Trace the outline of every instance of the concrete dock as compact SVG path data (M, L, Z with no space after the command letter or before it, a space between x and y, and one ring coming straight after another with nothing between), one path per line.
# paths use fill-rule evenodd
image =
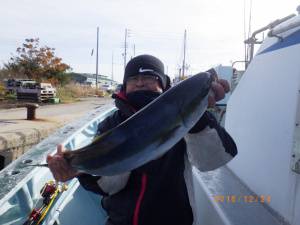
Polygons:
M26 120L27 110L24 106L24 108L4 109L0 110L0 169L2 169L12 161L16 159L34 145L38 143L59 128L75 120L80 118L92 110L105 104L112 103L112 98L102 98L92 97L83 99L79 102L67 104L50 105L40 106L36 112L36 120Z

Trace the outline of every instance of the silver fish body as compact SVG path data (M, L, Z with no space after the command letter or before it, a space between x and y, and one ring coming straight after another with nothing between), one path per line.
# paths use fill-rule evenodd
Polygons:
M150 161L159 157L172 148L179 140L183 138L201 117L207 108L207 99L212 80L208 73L200 73L181 82L164 93L152 102L120 124L116 127L104 133L98 137L89 145L77 150L64 152L65 158L73 168L83 172L95 175L108 176L119 174L132 170Z

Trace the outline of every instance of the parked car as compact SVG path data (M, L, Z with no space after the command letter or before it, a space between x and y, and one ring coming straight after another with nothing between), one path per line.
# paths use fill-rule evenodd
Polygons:
M47 99L56 97L56 89L53 87L52 87L51 83L40 83L39 88L40 86L40 95L42 99Z
M110 93L113 91L113 86L109 84L103 84L100 86L100 90L101 89Z
M26 79L8 79L6 82L6 92L11 93L15 93L17 96L17 100L22 100L45 101L56 97L56 88L52 87L51 83L40 83L34 80Z
M118 84L114 91L114 93L117 93L121 91L123 85L122 84Z

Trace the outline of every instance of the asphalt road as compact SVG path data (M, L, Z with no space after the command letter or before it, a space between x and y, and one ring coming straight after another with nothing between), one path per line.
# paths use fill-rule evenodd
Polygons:
M87 113L94 109L103 106L101 105L112 103L112 99L108 97L104 98L94 97L85 98L78 102L74 103L65 104L47 105L42 106L37 109L36 114L37 120L31 121L26 120L27 112L26 108L2 109L0 111L0 133L4 133L10 131L18 130L22 129L46 127L48 126L53 127L59 127L68 123L83 116Z

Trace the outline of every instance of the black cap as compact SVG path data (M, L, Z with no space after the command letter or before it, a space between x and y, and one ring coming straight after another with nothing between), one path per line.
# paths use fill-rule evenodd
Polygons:
M164 73L164 66L162 62L157 58L153 56L149 55L140 55L138 56L133 58L128 62L126 66L123 80L123 84L126 85L126 82L128 78L129 77L137 75L152 75L158 77L164 91L166 89L167 83L167 77Z

